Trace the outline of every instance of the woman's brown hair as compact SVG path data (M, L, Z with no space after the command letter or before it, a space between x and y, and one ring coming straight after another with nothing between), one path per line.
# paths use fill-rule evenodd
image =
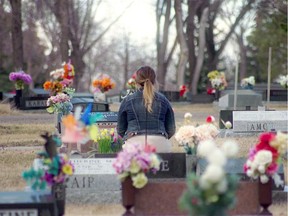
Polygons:
M157 81L156 78L156 74L154 70L151 67L147 66L142 66L144 67L140 67L136 72L136 77L135 79L136 83L143 87L143 93L144 105L146 108L148 112L152 112L152 105L155 93L155 86Z

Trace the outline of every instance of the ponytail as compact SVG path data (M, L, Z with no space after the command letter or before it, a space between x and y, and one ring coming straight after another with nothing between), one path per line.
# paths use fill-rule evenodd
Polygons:
M155 88L154 86L149 79L147 79L144 84L143 95L144 101L144 105L147 110L147 111L151 113L152 111L152 105L155 93Z

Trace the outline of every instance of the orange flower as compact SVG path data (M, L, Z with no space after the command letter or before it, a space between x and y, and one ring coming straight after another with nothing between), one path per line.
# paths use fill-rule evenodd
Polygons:
M47 81L43 84L43 88L46 90L50 90L52 87L52 82L48 81Z
M73 79L75 75L74 68L74 66L72 64L68 63L64 65L64 71L63 78L66 79Z
M53 90L56 92L61 92L63 88L62 84L58 82L57 82L53 84Z

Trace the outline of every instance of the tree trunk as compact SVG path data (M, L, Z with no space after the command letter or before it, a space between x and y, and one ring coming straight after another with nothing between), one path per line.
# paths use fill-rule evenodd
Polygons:
M125 49L124 64L124 78L123 89L127 88L126 87L126 83L129 78L128 79L128 74L129 70L128 72L129 68L128 70L129 62L129 44L128 37L126 42L125 40Z
M201 3L202 0L196 0L198 1L190 0L188 2L188 8L187 27L186 31L187 37L187 42L189 53L188 59L189 65L189 89L191 89L192 85L192 80L195 73L196 61L196 53L195 55L196 49L196 44L195 29L196 31L195 22L195 18L197 9L200 7Z
M239 47L240 53L240 58L239 75L239 79L241 80L246 77L247 71L247 48L244 43L243 36L243 32L241 29L241 33L238 35L236 35Z
M169 32L170 20L171 4L171 0L167 0L162 2L162 5L160 5L160 1L157 1L156 13L157 27L156 40L157 46L157 77L159 85L160 90L164 90L165 88L165 79L167 70L167 66L169 63L169 61L166 61L167 49ZM163 13L163 9L166 2L166 7L164 19L164 24L162 33L162 37L160 39L160 27L161 29L160 21Z
M60 49L62 60L62 62L66 62L68 61L69 45L68 43L69 39L69 9L70 5L69 1L59 0L57 1L55 1L55 15L60 25L61 32L60 45Z
M180 46L180 55L179 62L176 74L177 74L177 83L178 87L179 87L184 84L184 79L185 71L189 53L187 44L183 30L182 10L181 1L182 0L175 0L175 6L174 4L175 9L176 19L176 23L177 35Z
M22 24L22 19L21 4L21 0L10 0L10 2L12 10L12 38L13 56L13 60L14 68L18 70L20 69L24 69L23 66L24 61L23 60L23 43Z
M200 23L199 36L199 40L198 53L197 60L196 64L195 71L192 82L192 95L196 95L197 93L197 85L200 77L200 73L203 65L204 58L205 40L205 31L206 25L208 18L208 8L205 8L202 14Z

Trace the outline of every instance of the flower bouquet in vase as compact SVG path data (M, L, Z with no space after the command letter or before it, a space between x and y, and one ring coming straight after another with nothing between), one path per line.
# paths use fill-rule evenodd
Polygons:
M240 84L243 89L253 89L255 84L255 78L254 76L250 76L250 77L245 78L241 80L241 84Z
M57 147L61 141L57 136L46 134L41 135L46 141L44 146L45 148L43 152L38 152L38 158L34 160L33 165L29 170L23 172L22 176L32 190L44 190L47 186L51 188L51 192L55 198L58 210L58 215L64 215L65 211L65 192L67 177L74 173L74 167L65 154L57 154Z
M209 72L207 75L208 78L211 83L212 88L215 89L215 100L218 101L220 97L220 91L224 90L227 86L227 82L226 79L225 74L224 72L220 72L217 70L216 70Z
M188 175L187 180L187 190L182 195L179 200L179 204L180 208L187 211L191 215L216 216L223 216L227 215L227 210L235 205L235 195L238 184L238 178L234 175L230 175L226 174L224 168L227 162L227 158L237 155L238 145L234 142L227 142L222 144L221 148L217 147L214 141L208 140L199 143L197 154L201 157L204 157L208 163L202 175L197 175L193 172Z
M94 100L97 102L104 102L106 101L106 97L105 93L114 88L115 87L115 83L111 78L109 75L100 73L93 81L92 84L92 91L94 95Z
M123 206L126 208L127 212L134 206L134 199L135 189L140 189L144 187L148 183L148 179L146 173L150 171L156 173L160 168L160 163L161 161L159 157L156 153L156 149L148 144L144 148L139 144L135 143L134 145L128 145L124 147L122 151L119 152L116 159L113 164L113 166L118 176L122 183L122 198Z
M31 76L23 71L19 71L17 72L11 72L9 75L9 80L15 82L15 87L16 91L15 102L16 107L19 108L20 106L20 99L22 96L22 92L24 88L24 84L28 84L32 83L32 79Z
M287 143L288 139L287 134L277 132L277 134L267 132L260 135L258 143L251 149L246 162L244 165L244 171L248 177L259 180L259 202L263 209L262 213L271 214L268 209L268 208L272 202L272 179L273 179L277 187L283 185L283 181L277 172L281 163L282 157L287 151Z
M208 116L206 119L206 123L205 123L201 125L193 125L191 120L192 118L192 114L187 112L184 116L184 123L177 131L175 135L175 139L179 144L179 146L183 146L186 153L186 159L187 173L192 171L196 173L197 163L197 150L198 146L201 141L210 140L214 140L216 137L218 133L218 129L214 124L216 119L212 116Z
M276 82L280 84L283 88L287 89L288 87L288 74L284 75L279 75L279 76L276 80Z

